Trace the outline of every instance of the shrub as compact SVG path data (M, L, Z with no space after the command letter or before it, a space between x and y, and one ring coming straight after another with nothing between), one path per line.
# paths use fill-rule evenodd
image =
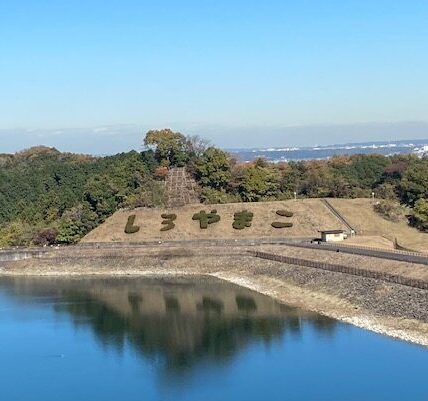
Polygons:
M384 183L380 185L374 190L377 198L389 200L393 200L397 201L398 197L396 193L396 188L393 184L389 183Z
M202 203L209 204L216 204L235 203L241 201L240 196L228 193L224 190L219 190L207 187L201 188L201 197Z
M293 223L289 222L275 222L271 223L271 226L275 228L289 228L293 226Z
M136 192L129 195L124 199L122 206L133 209L133 208L142 207L154 208L155 207L165 207L167 198L164 186L161 182L159 182L152 180L146 180L142 185Z
M134 226L136 215L132 215L128 217L128 219L127 223L125 227L125 233L128 234L132 234L137 233L140 229L140 227L138 226Z
M164 220L161 224L165 226L161 228L160 231L167 231L172 229L176 226L175 225L172 221L176 220L177 216L176 214L162 214L161 216Z
M422 231L428 232L428 199L422 198L417 201L416 200L415 206L413 211L412 222L416 227Z
M83 203L65 212L60 222L58 234L56 240L57 243L70 244L78 242L81 238L98 225L102 221L96 213L90 209L87 203Z
M22 246L26 245L31 242L34 237L34 233L32 227L27 223L19 221L15 221L0 227L0 247L7 246Z
M173 222L169 221L164 221L161 223L165 226L161 228L160 231L165 232L163 231L168 231L174 228L175 228L175 224Z
M177 216L176 214L163 214L160 216L164 219L169 220L176 220Z
M161 167L156 168L153 175L154 175L154 178L160 180L165 180L168 175L169 171L169 169L168 168L164 166L159 166Z
M239 230L241 230L247 227L251 227L253 215L253 213L246 210L243 211L234 213L234 217L233 228Z
M199 220L201 229L207 229L208 225L216 223L220 221L221 217L217 214L217 210L215 209L210 212L211 213L206 213L205 211L201 210L200 212L193 215L192 220Z
M33 240L34 245L42 246L51 245L55 243L57 235L58 235L58 230L55 228L46 228L37 232Z
M381 200L374 205L374 210L384 218L389 221L398 222L403 218L404 214L404 209L401 205L396 202L389 200Z
M293 212L285 210L280 210L276 211L276 214L283 217L291 217L293 216Z

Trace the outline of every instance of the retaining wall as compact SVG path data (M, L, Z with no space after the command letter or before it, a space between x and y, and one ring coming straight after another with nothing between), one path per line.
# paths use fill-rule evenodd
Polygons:
M376 279L397 284L405 285L410 287L428 290L428 282L421 280L408 278L403 276L386 273L360 268L322 262L291 257L258 251L247 251L252 255L259 258L300 266L310 267L335 272Z

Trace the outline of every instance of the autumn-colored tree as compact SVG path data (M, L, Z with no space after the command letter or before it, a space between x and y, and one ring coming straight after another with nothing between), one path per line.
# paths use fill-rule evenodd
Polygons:
M151 130L146 133L144 141L145 146L153 149L155 153L155 156L159 163L169 166L174 166L183 167L189 160L189 155L186 151L187 143L186 137L182 133L175 132L167 128L166 129L156 130Z

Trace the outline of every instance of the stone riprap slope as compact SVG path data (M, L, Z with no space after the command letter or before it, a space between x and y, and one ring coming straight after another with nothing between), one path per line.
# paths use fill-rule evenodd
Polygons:
M178 207L199 202L198 187L197 183L184 168L174 168L170 169L165 180L165 188L167 196L167 203L168 207Z
M301 266L297 266L253 257L247 252L245 247L195 247L194 245L170 247L163 244L155 246L138 246L133 248L118 246L114 249L84 249L77 247L62 248L52 251L42 259L29 259L9 263L0 270L0 277L23 275L42 275L61 276L66 275L70 280L73 276L102 275L109 278L127 275L211 275L257 291L290 305L316 312L381 333L416 342L428 346L428 302L427 291L380 280ZM341 259L336 261L353 266L357 263L360 267L379 265L379 259L365 257L363 261L340 254ZM395 262L393 267L385 263L383 267L398 274L401 267ZM323 259L338 254L329 252ZM403 272L408 268L402 264ZM291 248L286 247L290 252L294 252ZM259 247L247 247L252 250Z
M319 237L319 230L328 229L345 229L341 222L327 209L319 199L305 199L274 202L252 203L240 203L217 205L187 205L182 207L166 209L167 210L141 208L133 210L119 210L104 223L86 236L81 242L126 242L209 239L237 239L270 237L274 238L289 237ZM192 220L193 215L203 210L208 213L215 208L222 219L218 222L208 225L208 229L200 229L200 221ZM246 210L253 213L253 219L250 227L239 230L233 228L234 213ZM165 213L170 214L176 214L175 228L168 231L161 231L163 218L160 216ZM139 226L139 231L133 234L126 234L124 230L129 216L136 214L134 225ZM271 226L273 221L294 223L292 227L276 229ZM282 217L277 215L275 211L284 209L293 212L293 217Z

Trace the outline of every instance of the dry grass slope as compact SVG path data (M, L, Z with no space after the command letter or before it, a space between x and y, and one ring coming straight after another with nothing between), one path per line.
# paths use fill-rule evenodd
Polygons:
M428 235L421 232L411 227L404 221L394 223L383 218L373 210L373 206L370 199L329 199L330 202L346 219L357 231L359 235L368 236L382 236L393 242L396 237L399 244L408 248L421 251L428 252ZM367 243L361 244L370 246L370 240Z
M125 242L208 239L229 239L269 237L317 237L319 230L328 229L347 229L327 208L319 199L304 199L296 201L292 200L277 202L249 203L239 203L219 205L206 205L196 204L166 209L150 209L142 208L131 211L127 210L118 211L102 225L87 235L81 242ZM388 221L374 212L371 201L367 199L330 199L331 203L357 231L359 235L348 242L357 245L384 248L392 248L395 237L400 244L411 249L428 252L428 235L410 227L404 221L396 223ZM215 208L221 217L220 222L210 225L205 229L200 229L198 221L192 220L192 215L202 210L209 212ZM254 217L251 226L242 230L236 230L232 228L233 218L234 213L245 209L254 213ZM177 215L174 230L161 232L162 222L161 213L173 213ZM124 230L128 217L131 213L136 215L135 224L140 226L139 232L130 235L125 234ZM273 221L293 222L293 227L281 229L270 227ZM290 218L277 216L276 211L282 209L290 210L295 214Z
M271 237L298 237L317 236L320 229L345 229L335 216L317 199L304 199L306 200L256 203L239 203L219 205L187 205L179 208L161 209L152 209L142 208L131 211L127 210L120 210L112 216L102 225L87 235L82 242L108 242L178 240L205 239L229 239ZM192 220L192 215L202 210L209 212L215 208L221 217L220 222L211 225L206 229L199 229L199 221ZM232 228L233 218L234 213L245 209L254 213L254 217L251 226L242 230L236 230ZM161 213L176 213L175 228L169 231L161 232L162 222ZM128 217L131 213L136 215L135 224L140 226L139 232L131 235L125 234L124 230ZM286 221L294 223L292 228L276 229L270 226L273 221ZM287 209L294 213L293 217L289 218L276 215L276 210Z

